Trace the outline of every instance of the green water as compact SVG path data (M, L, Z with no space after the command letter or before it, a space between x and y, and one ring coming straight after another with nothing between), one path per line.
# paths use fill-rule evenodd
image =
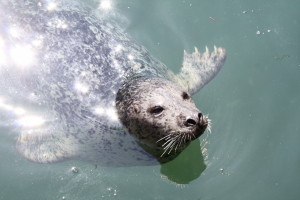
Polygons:
M300 74L300 2L296 0L251 1L233 0L224 1L218 0L118 0L114 0L114 8L128 18L127 32L154 55L174 70L178 72L182 59L183 49L191 52L196 45L202 52L206 44L210 49L215 45L226 48L228 55L225 67L214 80L194 96L197 106L213 120L212 133L200 137L208 143L202 146L205 152L201 154L195 150L199 145L199 141L193 144L176 160L163 166L150 166L111 168L98 166L74 160L55 164L43 165L29 162L16 153L14 146L14 131L0 128L0 199L7 200L28 199L32 200L49 199L82 199L86 200L103 199L174 199L209 200L213 199L262 200L296 200L300 199ZM76 174L70 170L74 165L80 170ZM166 175L174 181L167 180Z

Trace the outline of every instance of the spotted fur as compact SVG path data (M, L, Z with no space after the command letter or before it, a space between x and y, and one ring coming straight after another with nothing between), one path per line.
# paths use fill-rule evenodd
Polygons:
M17 140L17 150L29 160L42 163L56 162L71 158L79 158L103 165L110 166L141 165L154 164L161 160L157 157L168 143L167 138L161 139L173 131L178 132L184 132L182 126L188 117L187 112L200 113L191 100L187 101L181 96L184 91L194 93L200 88L198 83L203 76L201 87L211 79L219 70L225 60L225 51L219 48L213 54L205 54L205 59L200 54L195 56L189 63L188 58L189 53L185 55L184 73L177 75L168 70L166 66L151 56L147 50L133 41L115 24L106 19L99 18L96 11L92 9L74 1L60 1L56 9L50 11L47 6L47 1L32 1L3 0L0 4L0 40L4 41L0 47L4 52L5 62L0 62L0 98L4 98L11 106L22 105L26 111L42 117L45 121L38 127L17 126L20 134ZM148 108L144 104L155 89L170 95L168 100L171 105L174 100L174 105L163 121L158 118L149 123L143 123L146 115L134 125L135 120L131 114L139 110L146 113ZM8 52L17 45L27 45L29 49L34 51L34 61L25 67L21 64L16 62L19 58ZM178 146L178 152L185 147L192 138L187 138L176 141L183 143ZM198 74L196 79L189 79L188 71L191 66ZM210 67L219 69L201 72L201 62ZM11 33L14 27L21 34L17 36ZM12 111L0 106L0 108L7 113ZM201 135L205 128L202 128L195 137ZM152 131L154 127L160 127L158 132ZM128 93L135 97L127 97ZM185 81L188 81L187 88Z

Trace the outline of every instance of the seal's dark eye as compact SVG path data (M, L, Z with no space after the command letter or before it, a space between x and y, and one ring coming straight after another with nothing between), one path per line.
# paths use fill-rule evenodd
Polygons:
M182 97L185 101L186 100L190 99L190 96L185 92L182 93Z
M164 108L160 106L153 106L155 107L150 108L149 112L151 113L149 114L157 115L163 112Z

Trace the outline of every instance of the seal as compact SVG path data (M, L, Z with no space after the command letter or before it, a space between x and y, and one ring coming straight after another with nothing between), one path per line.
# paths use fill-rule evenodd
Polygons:
M100 11L73 1L62 1L54 5L49 5L49 1L28 1L6 0L0 2L0 103L1 117L19 133L16 143L17 151L32 162L49 163L71 159L80 159L106 166L126 166L155 164L172 160L193 140L197 139L209 126L210 121L196 106L191 97L216 76L224 64L226 57L225 49L214 47L214 51L201 53L197 49L191 54L184 52L183 62L180 72L176 74L155 58L143 47L137 44L116 24L108 19L101 17Z

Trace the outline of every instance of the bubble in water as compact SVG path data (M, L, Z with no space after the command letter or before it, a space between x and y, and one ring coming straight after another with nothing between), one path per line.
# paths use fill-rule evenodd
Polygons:
M262 34L261 33L259 30L255 33L258 35Z
M74 174L79 172L78 168L74 166L71 168L71 170Z
M113 187L110 187L106 188L107 190L108 191L111 193L112 193L113 196L116 196L117 194L117 189L111 188ZM111 194L108 195L111 196Z

